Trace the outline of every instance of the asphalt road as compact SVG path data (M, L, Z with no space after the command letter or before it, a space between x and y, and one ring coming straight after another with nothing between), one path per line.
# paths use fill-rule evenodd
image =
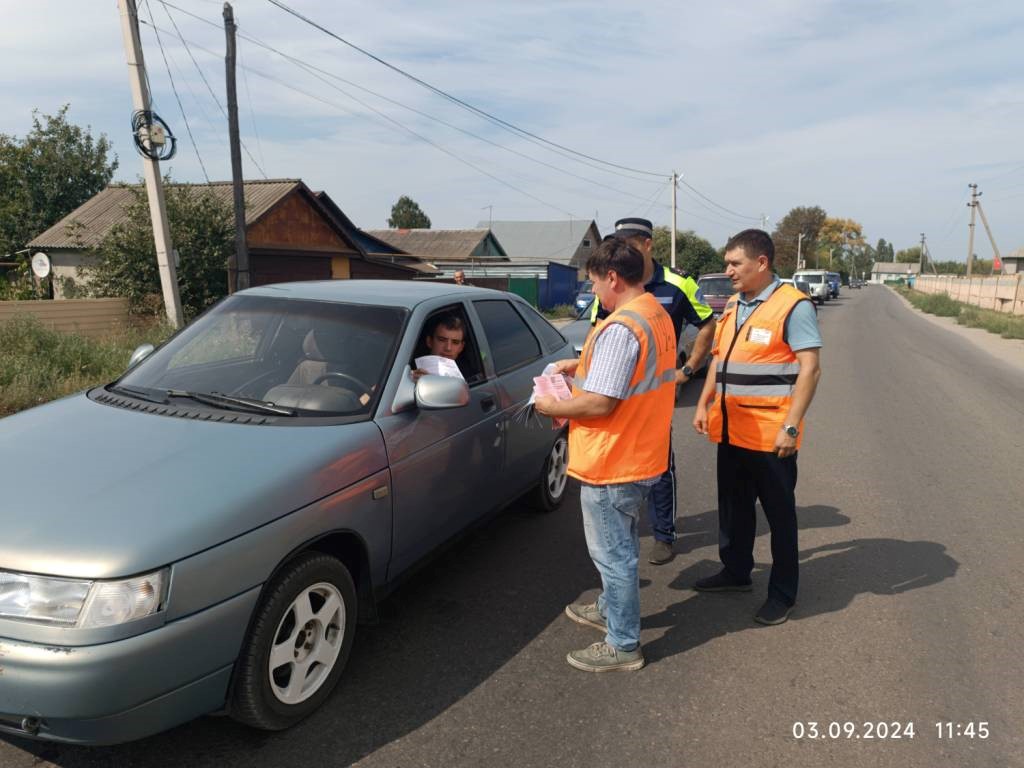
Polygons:
M714 449L689 428L697 386L684 393L675 420L675 450L681 470L682 533L673 563L642 566L643 643L649 666L636 674L592 675L573 670L563 661L567 651L599 639L599 633L570 623L561 613L565 603L593 595L598 580L585 551L576 498L548 517L514 507L465 539L385 602L379 625L361 628L346 676L325 708L288 733L270 735L247 730L224 718L205 718L141 742L110 748L87 749L0 739L0 766L368 766L876 766L1024 766L1021 590L1024 534L1024 373L911 311L889 290L872 285L821 308L824 373L799 461L798 497L802 559L800 600L788 624L764 628L750 620L764 595L769 559L767 531L758 536L753 594L703 595L690 590L694 580L717 570ZM986 723L988 738L955 735L970 723Z

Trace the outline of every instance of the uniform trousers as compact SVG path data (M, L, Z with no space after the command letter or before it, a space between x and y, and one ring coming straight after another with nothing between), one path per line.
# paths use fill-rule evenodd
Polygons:
M719 513L719 548L720 558L727 572L738 582L749 582L754 563L753 550L756 528L755 502L759 499L770 527L772 563L768 594L790 606L795 603L798 586L798 551L795 489L797 478L797 454L781 459L773 452L755 451L719 443L717 458Z

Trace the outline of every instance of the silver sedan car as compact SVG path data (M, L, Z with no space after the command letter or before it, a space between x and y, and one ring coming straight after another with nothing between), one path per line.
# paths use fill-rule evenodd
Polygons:
M65 742L114 743L142 737L216 710L257 728L279 730L315 711L335 686L350 654L358 619L369 619L395 580L474 522L530 492L538 509L553 510L566 492L566 435L549 424L521 418L536 376L548 362L573 355L565 338L521 298L497 291L417 282L347 280L275 285L246 290L227 298L159 347L138 349L126 374L116 382L0 420L0 526L0 731ZM426 353L425 331L440 314L460 319L466 344L456 361L463 378L410 374L416 358Z

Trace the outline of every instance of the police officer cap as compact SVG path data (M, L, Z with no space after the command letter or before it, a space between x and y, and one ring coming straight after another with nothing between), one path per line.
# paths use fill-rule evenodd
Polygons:
M649 238L653 238L653 225L651 221L643 218L623 218L615 222L615 235L622 237L628 237L641 236Z

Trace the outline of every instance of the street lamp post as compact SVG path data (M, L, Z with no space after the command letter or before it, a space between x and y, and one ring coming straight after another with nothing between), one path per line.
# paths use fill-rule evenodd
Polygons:
M802 241L805 237L805 233L801 232L798 235L798 249L796 266L797 270L802 269L801 258L801 251Z

